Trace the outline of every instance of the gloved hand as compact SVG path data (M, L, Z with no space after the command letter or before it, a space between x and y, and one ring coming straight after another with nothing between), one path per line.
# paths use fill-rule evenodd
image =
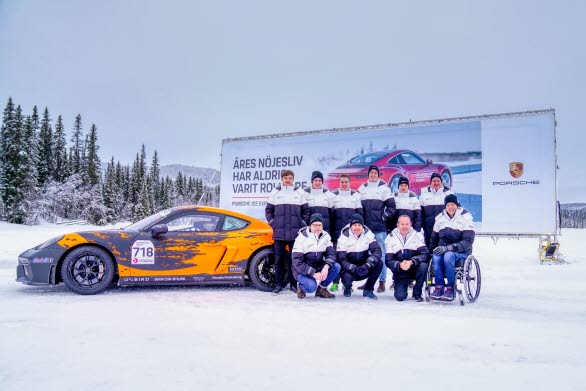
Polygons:
M366 263L366 264L356 268L354 272L357 276L362 277L367 276L370 268L370 265Z
M453 246L451 245L447 245L449 246L439 246L434 249L433 252L434 255L441 255L449 251L453 251Z
M349 262L346 262L344 266L344 270L345 269L353 273L355 273L356 267L357 266Z

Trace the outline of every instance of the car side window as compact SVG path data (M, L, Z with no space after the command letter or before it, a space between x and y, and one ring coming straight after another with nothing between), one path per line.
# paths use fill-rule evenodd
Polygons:
M388 164L402 164L400 158L399 160L400 156L401 155L398 155L394 157L388 161Z
M415 155L410 153L402 153L401 156L405 162L405 164L425 164L425 163L422 159Z
M167 222L168 230L170 232L212 232L216 230L220 217L215 215L201 214L189 214L177 217Z
M224 220L223 226L222 229L224 231L229 231L236 230L244 228L248 225L248 222L244 220L230 216L226 216Z

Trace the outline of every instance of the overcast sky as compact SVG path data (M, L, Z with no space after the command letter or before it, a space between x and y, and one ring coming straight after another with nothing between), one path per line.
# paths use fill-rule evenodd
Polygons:
M29 114L33 105L48 106L54 119L62 113L69 134L76 114L81 113L86 131L93 122L99 129L100 158L130 162L143 142L149 155L157 148L163 164L175 163L220 168L221 139L273 133L496 113L555 108L558 123L559 199L563 202L586 201L586 187L583 172L586 135L581 117L586 115L586 1L412 1L406 2L376 1L160 1L0 0L0 100L2 109L10 95Z

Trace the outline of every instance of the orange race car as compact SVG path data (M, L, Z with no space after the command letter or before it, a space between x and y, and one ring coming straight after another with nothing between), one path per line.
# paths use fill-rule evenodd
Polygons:
M119 286L145 285L244 284L249 281L260 290L269 291L274 287L274 259L272 229L267 223L251 217L219 208L190 206L181 206L157 213L122 229L71 233L54 238L19 255L17 270L17 281L30 285L57 284L63 282L73 291L80 294L95 294L101 292L116 282Z

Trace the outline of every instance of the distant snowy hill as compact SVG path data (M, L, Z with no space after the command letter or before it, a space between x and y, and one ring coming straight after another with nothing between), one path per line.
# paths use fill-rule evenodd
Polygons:
M210 185L218 185L220 181L220 174L218 170L210 168L197 167L178 164L174 164L170 165L160 166L160 176L163 177L168 176L175 179L180 171L184 176L196 178L201 178L206 186L209 182Z

